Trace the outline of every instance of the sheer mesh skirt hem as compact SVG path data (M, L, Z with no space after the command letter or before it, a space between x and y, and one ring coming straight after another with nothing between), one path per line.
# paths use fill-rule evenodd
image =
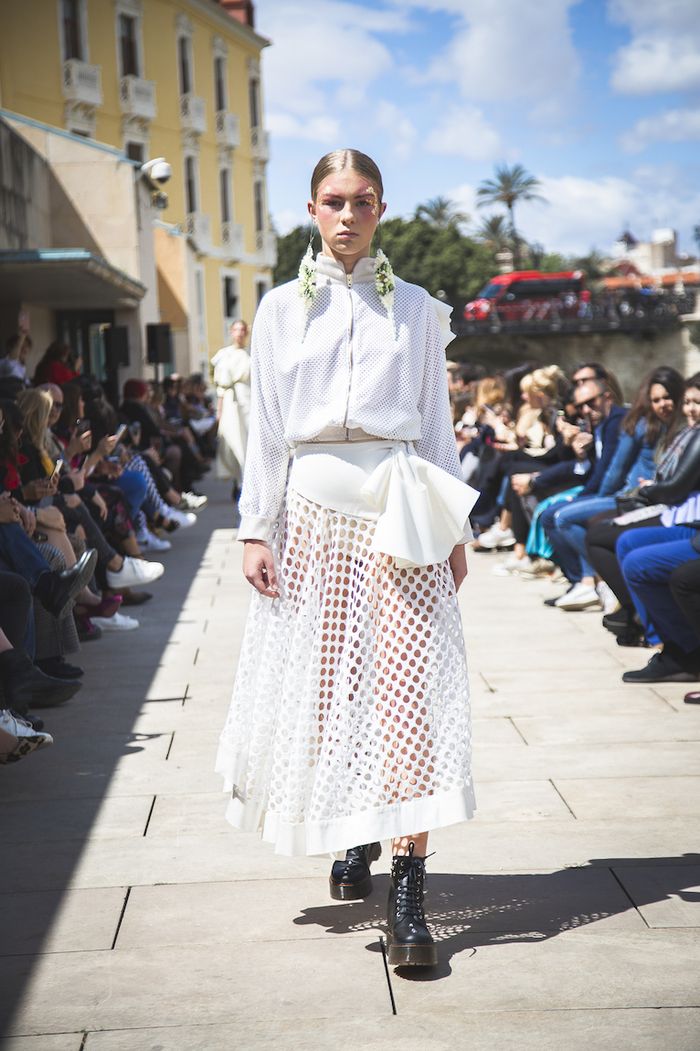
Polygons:
M232 796L226 818L239 829L258 830L279 854L321 854L380 839L425 831L465 820L473 815L468 678L460 615L449 562L399 568L391 557L371 551L374 521L331 510L288 489L281 527L272 544L282 596L276 601L252 594L230 709L221 738L216 767Z
M384 808L358 812L345 817L323 822L306 821L294 824L287 822L277 814L264 811L261 804L242 800L233 794L226 811L226 820L239 831L260 832L262 840L273 845L275 854L284 856L342 854L349 846L391 839L425 830L434 830L471 819L476 809L472 783L442 793L388 806Z

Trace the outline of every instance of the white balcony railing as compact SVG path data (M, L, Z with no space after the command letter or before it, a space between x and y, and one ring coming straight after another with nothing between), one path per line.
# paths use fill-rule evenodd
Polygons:
M240 146L240 122L238 116L225 110L216 112L216 128L217 142L222 146L229 148L234 148Z
M265 267L274 268L277 262L277 238L273 231L260 231L256 233L256 246L257 254L260 265Z
M120 98L122 111L129 116L153 121L157 113L156 104L156 87L155 82L146 80L133 75L128 75L121 78L120 85Z
M63 94L68 101L75 102L91 106L98 106L102 104L103 98L101 83L101 67L88 64L78 59L68 59L63 66Z
M228 222L222 222L222 244L226 248L231 259L241 259L244 249L244 238L243 227L240 223Z
M197 134L201 134L205 132L207 127L206 116L206 110L205 99L188 93L180 96L180 102L181 124L183 129Z
M254 126L251 130L251 148L254 157L261 161L267 161L269 158L269 136L268 132L261 128Z
M197 250L201 252L205 252L209 250L211 246L211 232L209 215L197 212L198 213L189 213L186 218L186 232L193 242Z

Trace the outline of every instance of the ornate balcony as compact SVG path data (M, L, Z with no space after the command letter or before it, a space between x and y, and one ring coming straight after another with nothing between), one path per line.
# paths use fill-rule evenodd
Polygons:
M256 232L256 247L259 264L264 267L274 268L277 262L277 237L273 231L268 230Z
M241 224L232 222L224 222L222 225L222 244L227 250L228 254L231 259L240 259L244 251L244 238L243 227Z
M120 93L121 109L127 116L150 121L154 119L157 113L156 102L156 87L155 82L146 80L133 75L128 75L121 78L120 85Z
M221 110L216 113L216 129L217 141L220 146L231 149L238 147L240 144L240 124L239 119L236 115L225 110Z
M78 59L68 59L63 66L63 96L69 102L94 107L102 104L103 98L101 83L101 67L88 64Z
M180 96L180 103L181 123L183 130L191 132L198 135L204 133L207 127L206 116L206 106L203 98L188 93Z
M188 237L194 242L195 249L200 252L208 252L211 246L211 236L210 219L207 214L197 212L187 214L185 226Z
M269 158L269 133L260 127L255 127L251 129L251 147L254 158L260 161L266 162Z

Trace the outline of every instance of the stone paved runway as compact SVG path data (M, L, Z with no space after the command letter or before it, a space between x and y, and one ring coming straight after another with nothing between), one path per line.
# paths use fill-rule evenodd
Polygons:
M441 945L438 971L411 979L385 974L379 939L389 870L386 855L376 867L375 892L366 903L331 904L327 894L327 860L277 858L253 836L234 833L223 821L225 800L211 767L228 701L248 596L223 485L209 484L210 503L195 528L176 536L153 602L141 608L142 629L84 646L85 687L74 702L45 715L56 746L0 771L0 1015L7 1020L6 1051L330 1051L345 1047L389 1051L408 1044L423 1051L599 1051L700 1051L700 709L682 705L684 686L625 687L620 673L645 661L644 651L619 649L593 613L567 614L542 606L556 586L492 575L498 555L471 555L471 576L461 596L472 675L478 817L473 823L444 830L432 837L427 907Z

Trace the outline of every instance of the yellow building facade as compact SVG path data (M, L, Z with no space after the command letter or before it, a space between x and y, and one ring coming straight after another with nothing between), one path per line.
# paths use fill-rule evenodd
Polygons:
M2 31L0 35L0 109L120 149L137 167L151 159L164 158L149 173L159 208L154 230L160 321L171 323L177 368L183 371L198 368L226 341L228 326L235 317L252 318L260 298L271 285L277 247L268 216L266 178L269 139L262 125L261 52L268 42L253 30L253 3L234 0L23 0L22 4L2 3Z

